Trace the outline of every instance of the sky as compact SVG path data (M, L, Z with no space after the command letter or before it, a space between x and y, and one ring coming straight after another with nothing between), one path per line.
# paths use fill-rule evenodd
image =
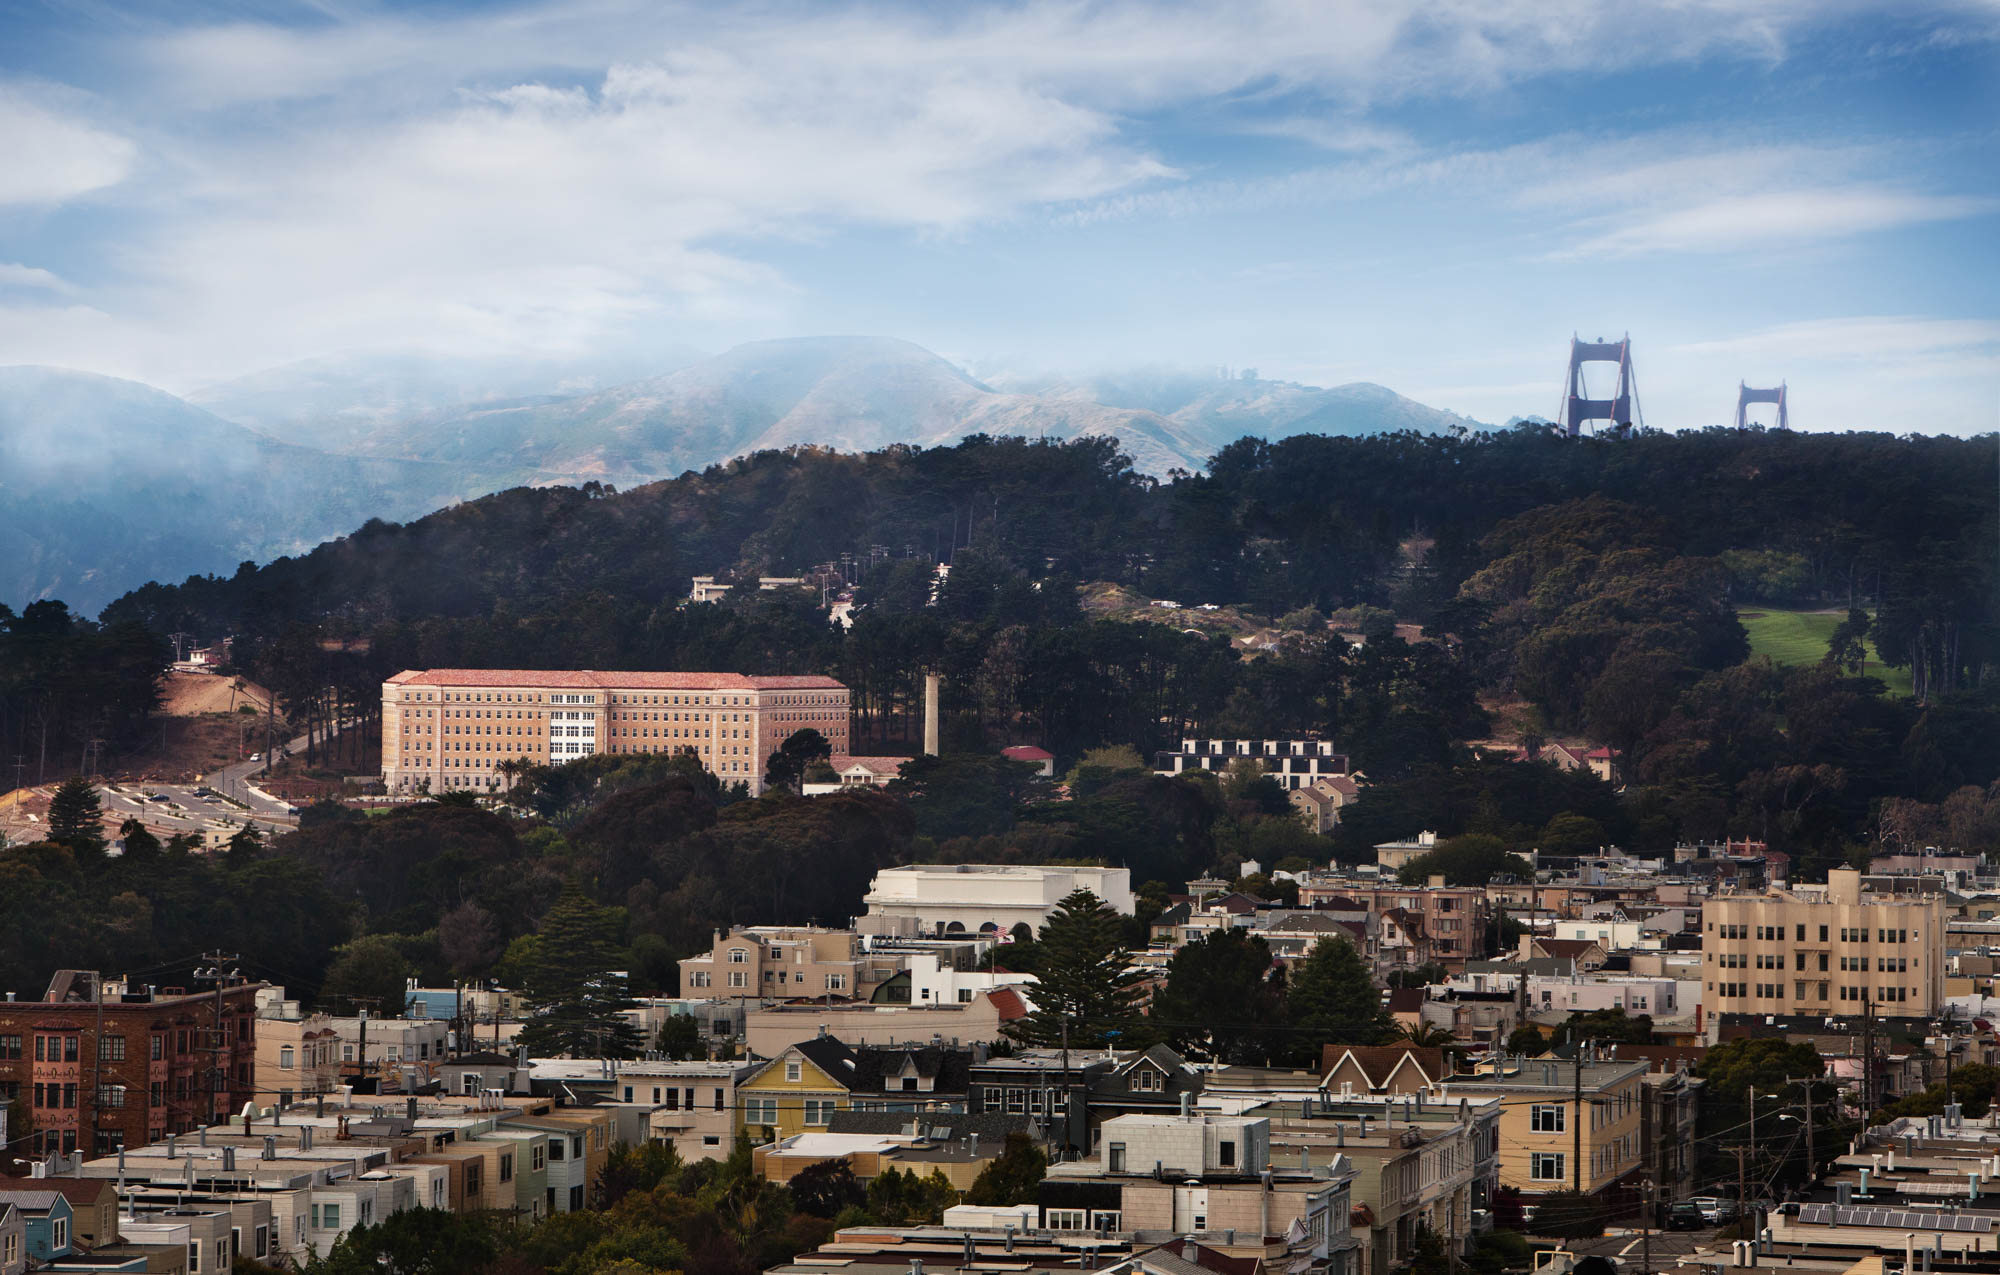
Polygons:
M2000 424L2000 0L1680 0L1664 5L1589 0L1234 0L1230 3L675 3L650 0L448 3L13 0L0 6L0 363L46 363L129 377L178 392L331 351L421 349L446 355L596 357L836 332L903 337L985 375L1219 366L1318 385L1367 380L1484 421L1556 413L1570 339L1629 336L1646 424L1687 429L1728 422L1739 385L1788 384L1795 428L1974 433Z

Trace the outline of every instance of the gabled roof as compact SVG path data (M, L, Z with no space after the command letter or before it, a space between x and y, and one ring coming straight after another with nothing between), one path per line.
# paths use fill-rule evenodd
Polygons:
M835 755L829 758L829 764L835 771L843 773L859 769L871 774L893 777L899 776L901 767L912 759L904 756L871 756Z
M988 999L995 1008L1002 1023L1025 1017L1029 1011L1026 1003L1019 993L1010 987L1000 987L987 992Z
M1533 938L1533 946L1541 951L1546 957L1571 960L1580 959L1594 949L1601 955L1605 952L1602 945L1593 940L1579 939Z
M11 1203L24 1215L41 1215L53 1212L75 1212L63 1194L49 1185L47 1179L30 1179L43 1184L33 1189L23 1188L0 1188L0 1202Z
M1053 754L1038 747L1022 745L1001 749L1001 755L1013 760L1024 761L1053 761Z
M0 1178L0 1193L53 1191L61 1195L73 1205L96 1205L102 1201L109 1186L114 1199L116 1195L116 1183L109 1179L94 1179L59 1177L43 1178Z
M851 1087L857 1092L877 1093L886 1087L899 1088L899 1080L907 1068L913 1066L917 1077L931 1079L934 1093L963 1093L968 1085L971 1051L934 1046L908 1047L861 1047L855 1051L854 1081Z
M1323 1047L1322 1068L1323 1084L1334 1084L1339 1073L1351 1070L1357 1072L1369 1089L1378 1091L1386 1088L1397 1079L1399 1074L1414 1067L1417 1078L1425 1085L1438 1082L1453 1073L1447 1050L1439 1047L1419 1047L1406 1045L1352 1046L1330 1044Z
M796 1051L833 1081L846 1089L853 1090L857 1071L854 1053L846 1044L832 1037L817 1037L792 1044L744 1078L745 1083L752 1081L771 1069L790 1052Z

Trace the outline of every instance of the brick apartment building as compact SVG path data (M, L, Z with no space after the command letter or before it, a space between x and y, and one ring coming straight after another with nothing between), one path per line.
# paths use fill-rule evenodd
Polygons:
M1300 887L1300 904L1306 907L1357 906L1391 924L1395 938L1386 931L1379 941L1384 955L1397 964L1441 963L1449 969L1462 969L1465 961L1485 956L1490 913L1485 890L1479 887L1446 887L1442 877L1434 877L1423 887L1367 883L1351 878L1312 879Z
M105 979L99 988L88 971L59 971L41 1001L0 1001L0 1104L22 1098L32 1127L9 1134L37 1153L80 1150L99 1156L213 1123L239 1110L254 1092L256 984L241 984L192 994L173 988L158 990Z
M383 782L391 792L462 790L498 791L508 783L498 766L523 757L537 764L559 764L595 754L671 754L687 750L726 783L746 782L753 793L761 791L765 760L792 734L810 728L824 736L836 756L849 753L850 691L835 679L816 676L753 676L713 673L435 669L400 672L383 685Z

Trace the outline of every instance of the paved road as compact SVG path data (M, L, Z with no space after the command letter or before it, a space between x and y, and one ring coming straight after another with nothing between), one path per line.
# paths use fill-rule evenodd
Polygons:
M295 826L296 819L289 802L253 790L254 781L268 769L270 761L268 756L256 753L255 760L246 760L223 768L203 778L203 784L244 804L258 819L267 819L287 827ZM287 754L297 754L307 747L307 738L302 734L281 747Z

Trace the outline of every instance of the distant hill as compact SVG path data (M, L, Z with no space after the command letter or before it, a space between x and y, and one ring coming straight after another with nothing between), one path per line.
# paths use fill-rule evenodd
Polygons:
M563 400L479 409L403 435L399 446L372 445L369 451L451 464L479 463L610 480L622 484L671 476L749 452L805 445L863 452L900 442L934 446L976 433L1067 438L1089 433L1114 437L1141 468L1159 472L1176 465L1199 464L1200 442L1157 414L1092 402L996 392L932 353L905 341L862 337L818 337L750 343L670 373Z
M39 597L58 597L86 615L145 580L177 580L192 572L228 571L241 561L303 551L372 517L407 518L465 495L464 477L434 466L333 456L276 442L151 387L124 380L53 368L0 366L0 546L0 600L16 608Z
M1327 388L1288 382L1239 377L1228 379L1167 369L1101 375L1081 380L1026 379L1002 383L1027 394L1083 396L1105 405L1143 410L1169 420L1209 455L1245 435L1274 440L1302 433L1349 436L1411 430L1427 434L1486 428L1481 422L1417 402L1379 385L1360 381Z
M470 359L424 354L342 354L288 365L197 391L194 403L133 382L48 368L0 368L0 529L19 550L0 561L0 602L59 595L86 612L146 580L168 581L302 550L374 518L403 520L463 498L515 486L600 480L628 488L759 451L808 446L859 452L900 444L939 446L976 434L1041 438L1111 437L1142 473L1203 469L1213 455L1245 433L1273 439L1300 433L1448 432L1474 424L1371 385L1317 387L1166 372L1077 380L989 384L911 342L873 337L817 337L747 343L710 358L673 350L649 355L659 374L607 384L632 367L618 358Z
M348 351L280 366L193 391L186 399L222 417L283 441L328 451L393 453L406 449L403 436L424 431L431 423L486 408L567 398L696 362L704 356L688 348L651 351L643 359L629 356L464 357L420 352Z

